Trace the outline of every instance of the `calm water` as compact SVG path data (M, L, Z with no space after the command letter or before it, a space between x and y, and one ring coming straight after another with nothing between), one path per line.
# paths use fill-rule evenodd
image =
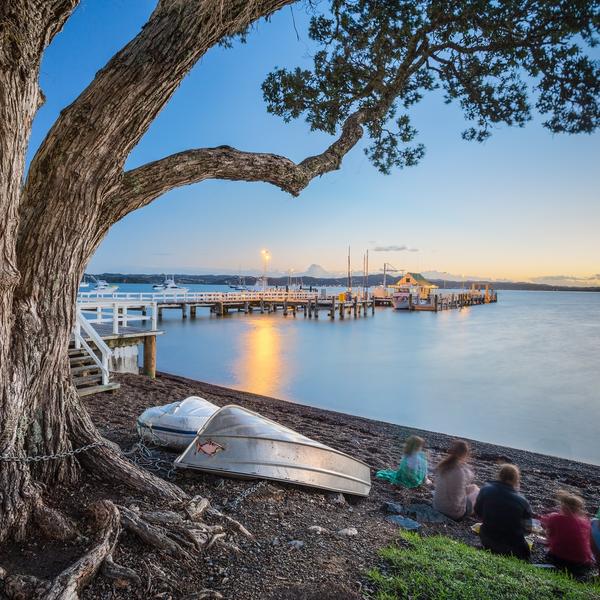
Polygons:
M330 321L324 313L317 321L298 316L233 314L225 318L211 317L207 311L199 311L197 320L182 321L180 311L166 311L161 327L166 333L158 339L158 369L168 372L270 396L377 419L600 464L600 293L538 292L500 292L498 304L440 313L405 313L379 308L374 317ZM144 286L122 285L119 290L141 290ZM206 286L189 286L195 289L210 289Z

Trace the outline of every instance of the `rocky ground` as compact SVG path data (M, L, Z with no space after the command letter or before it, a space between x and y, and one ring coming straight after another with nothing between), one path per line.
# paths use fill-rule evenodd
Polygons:
M347 599L364 597L370 589L364 573L378 563L377 550L396 539L398 527L386 520L385 503L395 502L405 506L431 503L431 489L399 490L374 478L370 496L363 500L277 483L257 483L182 471L169 472L169 466L175 455L154 449L150 458L136 452L132 456L169 477L191 495L203 495L226 514L242 522L255 538L235 537L239 552L213 546L195 564L178 564L149 549L125 533L113 560L136 570L142 579L142 584L122 588L99 575L83 594L86 599L182 598L207 587L230 599ZM375 470L396 466L404 438L415 433L427 439L430 463L435 465L451 440L450 436L411 429L259 396L164 374L155 380L131 375L120 376L121 389L112 394L102 394L84 399L94 419L104 435L129 451L136 443L135 420L147 406L160 405L197 394L220 406L233 403L245 406L321 442L366 461ZM563 487L581 494L594 513L600 502L600 467L473 441L473 467L478 485L494 477L498 464L509 461L519 465L523 474L522 491L538 514L553 508L555 491ZM0 552L0 564L21 571L48 577L65 567L81 549L51 544L35 539ZM83 516L82 505L105 496L125 505L148 506L153 499L136 497L125 489L87 477L76 490L65 489L56 503L70 508L76 518ZM440 532L477 546L478 539L469 528L476 521L468 519L460 523L421 523L424 534ZM538 542L534 556L541 560L544 548Z

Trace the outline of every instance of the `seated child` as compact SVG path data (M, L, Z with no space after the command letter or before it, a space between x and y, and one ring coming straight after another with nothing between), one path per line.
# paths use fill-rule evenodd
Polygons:
M474 505L480 489L473 482L474 474L467 464L470 454L470 446L465 440L454 440L445 456L437 466L433 504L434 509L455 520L459 520L472 514Z
M591 539L591 532L590 519L586 516L584 502L580 497L561 490L557 495L561 511L551 513L541 518L542 525L546 531L548 547L548 561L561 569L565 569L575 577L584 576L592 566L594 561L590 543Z
M376 473L376 477L388 481L392 484L409 488L415 488L419 486L426 480L428 467L427 459L423 450L425 442L423 438L416 436L410 436L407 440L404 447L403 457L399 465L397 470L381 470Z
M520 486L520 470L512 464L505 464L500 467L498 480L487 484L482 488L475 504L475 512L482 520L480 535L481 542L484 548L496 554L511 555L524 560L530 560L530 549L525 536L532 528L532 512L528 502L518 491Z

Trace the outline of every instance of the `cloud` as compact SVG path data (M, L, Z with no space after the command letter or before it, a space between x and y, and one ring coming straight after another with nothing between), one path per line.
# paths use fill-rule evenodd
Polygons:
M418 252L418 249L414 248L410 248L405 245L389 245L385 246L376 246L372 249L376 252L401 252L405 251L412 252Z

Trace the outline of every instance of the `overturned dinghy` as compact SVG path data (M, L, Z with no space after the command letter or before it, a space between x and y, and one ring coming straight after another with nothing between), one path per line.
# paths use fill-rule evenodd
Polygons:
M211 416L218 411L219 407L202 398L196 396L192 396L180 401L161 406L148 408L138 417L137 428L138 433L143 440L179 450L186 448Z
M367 497L371 486L369 466L341 452L306 437L258 414L238 406L229 405L222 408L208 420L195 439L175 462L175 466L241 477L270 479Z

